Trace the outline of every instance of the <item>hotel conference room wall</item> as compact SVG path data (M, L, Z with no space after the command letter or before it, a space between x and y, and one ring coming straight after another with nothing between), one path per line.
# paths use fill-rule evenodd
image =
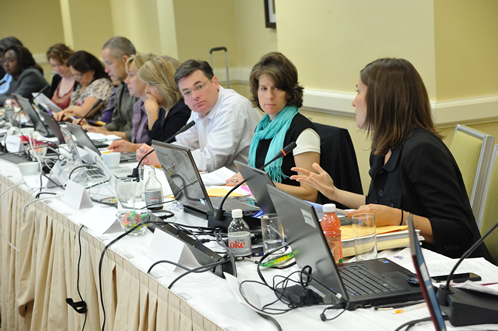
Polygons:
M498 105L498 62L494 57L498 52L498 2L494 0L457 1L443 0L400 1L396 0L359 0L353 1L331 0L276 0L277 16L277 30L264 27L264 9L262 0L91 0L87 1L75 0L3 0L0 15L2 25L0 36L16 35L26 44L43 64L47 73L51 71L43 56L48 46L57 42L65 42L76 49L85 49L100 57L100 47L112 35L124 35L133 41L139 51L173 55L181 61L191 58L209 59L209 48L225 45L229 50L229 61L231 86L248 97L247 81L250 69L260 56L270 51L281 51L291 58L299 70L301 83L310 91L325 92L324 109L305 106L304 113L315 121L348 128L357 152L364 188L368 187L368 143L364 134L355 127L354 110L350 105L360 69L368 62L383 56L404 57L411 61L422 75L436 109L436 119L443 119L439 126L447 137L444 142L450 142L454 126L450 121L453 108L445 108L447 113L439 113L438 106L463 99L465 104L457 117L469 125L498 137L498 107L492 117L489 112L471 112L473 103L485 102L488 106ZM224 59L221 53L216 53L214 66L221 80L225 80ZM337 100L342 101L340 109L333 109Z

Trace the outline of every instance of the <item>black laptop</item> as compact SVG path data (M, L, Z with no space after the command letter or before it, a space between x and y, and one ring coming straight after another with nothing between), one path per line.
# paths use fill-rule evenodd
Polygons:
M418 286L410 286L408 280L412 280L415 275L406 269L388 259L384 258L341 264L336 264L322 231L313 206L306 202L274 187L267 186L269 193L285 231L286 241L293 251L297 265L302 268L306 266L311 266L313 280L309 287L320 296L325 304L345 304L346 309L351 310L381 305L422 299L422 294Z
M205 216L208 211L213 211L219 206L221 198L219 199L209 197L195 162L189 149L185 147L156 141L153 141L153 146L159 161L165 174L174 196L177 201L183 204L185 211L190 212L199 216ZM245 215L253 215L261 209L242 200L232 198L228 198L223 205L223 210L228 211L235 209L242 209Z
M53 117L53 116L49 114L44 112L40 112L39 115L41 116L45 123L54 134L57 138L61 144L65 143L64 137L62 132L58 123Z
M66 125L70 132L75 136L77 141L77 145L82 148L86 147L93 151L99 155L103 155L102 154L99 149L103 147L109 146L105 144L101 145L96 145L92 139L90 139L86 132L80 125L75 125L68 122ZM125 162L136 161L136 152L129 152L127 153L121 153L120 163Z
M437 331L444 331L446 328L442 312L437 300L435 288L433 287L431 278L430 278L428 269L419 243L418 238L413 222L413 216L410 212L408 221L410 244L410 248L419 284L422 284L421 288L424 298L427 303L431 316L431 318Z
M39 132L43 135L47 137L55 137L54 133L48 128L39 116L37 111L32 107L30 100L23 97L21 95L13 94L23 111L30 119L34 126L35 130Z

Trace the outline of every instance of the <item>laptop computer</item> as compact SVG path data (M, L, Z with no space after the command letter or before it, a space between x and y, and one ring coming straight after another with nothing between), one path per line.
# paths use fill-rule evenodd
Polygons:
M37 93L32 93L32 95L38 103L39 104L50 114L54 114L59 112L63 110L49 98L45 95L46 94L35 92Z
M195 162L189 149L181 146L160 142L154 140L152 145L154 148L160 163L176 200L184 205L185 211L205 217L208 211L213 211L218 207L222 200L209 197ZM223 205L223 210L228 211L235 209L242 209L246 215L253 215L261 209L241 200L232 198L228 198Z
M422 299L422 294L418 286L413 286L408 283L415 275L406 269L385 258L342 264L336 264L325 238L313 206L302 200L271 186L267 186L271 198L284 228L286 241L293 251L297 265L301 267L311 266L313 280L309 286L312 290L320 296L325 304L345 304L346 309L352 310L386 304Z
M39 116L37 111L32 107L30 100L23 97L17 94L12 94L17 100L23 111L30 119L34 126L35 130L39 132L43 135L47 137L55 137L54 133L48 128Z
M65 143L63 134L58 123L53 117L53 116L47 113L41 112L39 114L44 121L45 123L54 134L57 138L61 144Z
M408 223L410 243L410 249L414 264L417 276L423 296L428 306L434 326L437 331L442 331L446 330L443 314L436 297L436 292L431 280L420 245L418 241L418 237L413 222L413 215L409 213Z
M72 124L68 122L66 125L70 132L75 136L77 141L77 145L82 148L87 147L91 150L100 155L102 154L98 147L107 147L107 144L101 145L96 145L89 137L86 132L81 126ZM121 153L121 157L120 162L136 161L136 152L130 152L128 153Z
M242 163L238 161L234 161L235 165L239 171L246 182L252 193L255 198L258 205L260 207L264 214L275 213L277 212L270 197L267 189L267 185L274 186L273 182L267 173L263 170L258 169Z

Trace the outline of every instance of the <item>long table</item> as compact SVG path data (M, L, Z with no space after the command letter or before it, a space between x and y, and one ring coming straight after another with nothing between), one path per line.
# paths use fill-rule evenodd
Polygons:
M80 227L75 221L88 210L76 210L61 201L58 197L43 196L43 200L27 205L34 198L23 184L10 189L0 197L0 229L4 235L19 251L9 246L5 239L0 238L0 313L2 330L81 330L86 317L74 311L66 302L66 298L80 301L77 286L78 257L81 250L79 286L81 294L88 306L85 330L100 330L105 318L99 299L99 278L98 271L100 256L105 246L120 233L97 235L84 227L81 231L81 249L78 238ZM103 259L102 280L106 330L277 330L273 324L237 301L226 281L210 273L192 274L182 279L169 291L166 286L183 271L168 272L161 266L148 275L146 254L153 235L148 232L141 237L125 237L110 248ZM349 331L355 329L392 330L409 320L428 316L428 310L424 308L408 312L400 315L368 309L346 312L334 321L324 323L318 318L324 307L317 306L303 308L275 317L284 330L295 330L332 328ZM21 182L22 178L16 166L0 160L0 193ZM254 263L250 261L238 262L239 279L257 279ZM432 329L432 324L426 324L413 328L420 330ZM182 221L186 216L178 213L175 221ZM331 317L338 312L328 311L327 316ZM264 271L269 278L275 271ZM62 190L53 190L61 195Z

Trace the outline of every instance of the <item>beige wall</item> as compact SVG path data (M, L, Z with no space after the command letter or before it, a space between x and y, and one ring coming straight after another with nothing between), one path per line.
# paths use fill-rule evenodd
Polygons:
M178 46L178 60L183 61L194 58L209 61L209 50L215 47L225 46L228 50L229 67L238 67L238 52L235 19L235 10L233 1L219 0L206 1L198 0L174 0L175 18ZM223 52L213 52L214 68L225 68L225 60Z
M111 17L111 10L109 1L93 0L87 0L83 1L77 0L59 0L66 16L64 20L64 31L72 34L64 36L66 44L76 50L84 50L89 52L100 58L102 44L113 36ZM30 0L34 4L37 0Z
M300 70L301 81L306 87L323 90L354 92L360 69L370 62L381 57L400 57L408 59L418 68L427 86L431 98L436 98L434 58L434 24L433 3L429 0L410 1L382 0L371 1L365 0L352 1L332 0L315 0L311 1L291 0L277 0L277 30L279 50L289 56Z
M434 32L436 43L436 68L438 101L498 94L498 81L497 77L498 71L498 1L491 0L456 1L448 0L434 0L435 26Z
M28 47L32 53L45 53L50 45L60 42L64 42L64 37L62 29L61 13L59 0L46 0L42 1L28 0L23 1L15 0L2 0L0 3L1 8L0 13L0 39L11 35L16 37L22 41L24 45Z
M266 28L263 1L234 0L236 21L237 43L239 57L238 66L244 68L250 68L265 54L274 51L278 51L277 33L276 29Z

